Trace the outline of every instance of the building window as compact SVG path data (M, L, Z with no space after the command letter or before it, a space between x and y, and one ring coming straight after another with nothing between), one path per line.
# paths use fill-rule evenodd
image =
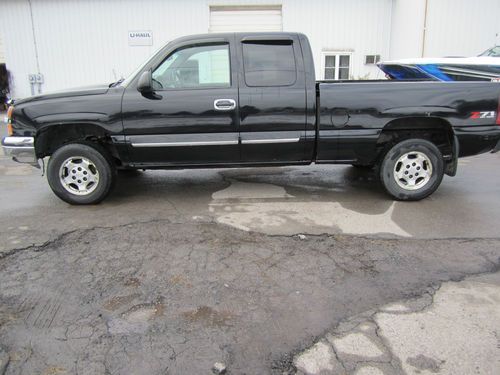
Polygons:
M365 64L375 64L379 62L380 60L380 55L365 55Z
M329 80L347 80L350 76L351 54L347 53L337 52L339 53L324 53L324 67L323 71L324 75L324 79Z

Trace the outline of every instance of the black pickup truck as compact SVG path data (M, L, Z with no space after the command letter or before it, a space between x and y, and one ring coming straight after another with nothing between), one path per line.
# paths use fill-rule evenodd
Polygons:
M184 37L170 42L128 78L106 86L42 95L16 101L8 111L9 136L1 140L6 152L16 160L38 165L40 160L48 156L47 177L51 188L58 197L72 204L88 204L100 202L108 194L116 179L117 171L124 169L150 169L304 165L312 163L349 164L362 168L377 168L381 182L391 196L399 200L417 200L427 197L437 189L444 175L455 176L458 157L499 150L500 130L499 83L479 82L316 81L311 50L307 37L297 33L227 33Z

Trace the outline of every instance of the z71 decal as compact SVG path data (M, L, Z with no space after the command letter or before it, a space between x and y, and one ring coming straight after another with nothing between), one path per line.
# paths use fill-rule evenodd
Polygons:
M496 112L494 111L483 111L481 112L472 112L470 119L492 119L496 118Z

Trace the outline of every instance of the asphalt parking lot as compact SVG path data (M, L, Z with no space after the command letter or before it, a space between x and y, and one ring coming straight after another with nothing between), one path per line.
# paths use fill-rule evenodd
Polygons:
M112 195L99 206L74 207L56 199L38 170L0 158L0 370L8 374L167 374L209 374L215 362L223 362L230 374L334 373L387 374L408 373L495 374L500 366L499 334L500 330L500 238L500 195L499 155L488 154L461 160L457 178L446 177L440 189L427 200L412 203L394 202L385 195L372 173L345 166L322 166L253 169L151 171L122 174Z

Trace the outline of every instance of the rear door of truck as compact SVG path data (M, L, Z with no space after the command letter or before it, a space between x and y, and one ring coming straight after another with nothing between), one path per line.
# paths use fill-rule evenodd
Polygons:
M306 118L306 94L304 66L299 39L296 34L236 34L236 41L240 64L239 87L239 110L241 149L241 162L252 164L283 164L290 163L297 164L310 162L310 154L306 157L306 144L309 148L312 142L306 142L305 134Z

